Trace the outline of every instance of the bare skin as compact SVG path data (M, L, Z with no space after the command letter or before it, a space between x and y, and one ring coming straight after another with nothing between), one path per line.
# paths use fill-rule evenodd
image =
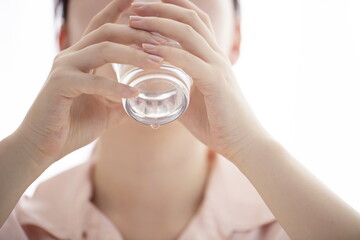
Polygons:
M0 207L1 225L6 219L26 187L51 164L71 152L100 136L95 152L96 164L94 179L94 202L114 223L127 239L148 239L149 235L156 239L175 239L185 226L200 204L209 169L207 158L209 148L229 159L245 174L265 200L277 219L292 239L360 239L360 218L358 214L320 183L268 134L255 117L242 94L231 68L239 53L239 26L232 16L231 2L219 0L164 0L164 4L155 3L130 5L130 1L125 0L103 1L92 0L87 11L83 10L84 0L70 1L69 22L62 28L61 43L62 51L56 58L48 78L23 122L15 132L0 143L0 193L2 197ZM121 97L136 97L137 91L132 92L128 87L115 82L115 77L108 63L114 62L130 64L146 68L157 68L164 60L182 68L193 77L195 86L192 93L192 101L187 112L177 121L155 131L130 120L121 108ZM154 37L150 32L158 32L181 43L182 49L167 46ZM137 16L129 20L127 24L115 24L120 13L129 7ZM136 42L143 50L127 46ZM119 215L114 209L127 209ZM97 68L96 75L88 73ZM140 231L137 223L143 226ZM158 214L162 206L162 215Z
M183 230L200 204L208 173L207 148L203 143L193 136L185 126L179 121L166 125L155 131L149 127L136 122L127 117L123 122L107 131L103 132L96 147L96 157L97 165L94 176L94 202L115 224L127 239L144 239L144 236L151 236L155 239L169 239L168 236L176 236ZM215 30L220 37L216 40L221 43L223 49L236 60L239 49L239 36L238 25L233 16L233 8L231 0L224 4L213 1L194 1L198 6L206 9L208 13L217 17ZM68 38L62 42L64 48L69 47L81 37L79 29L84 29L89 21L90 13L79 11L85 3L81 1L72 1L69 7L69 22L65 30ZM193 92L192 97L192 104L188 110L188 115L192 115L202 109L197 103L203 104L202 96ZM112 68L108 65L98 69L96 73L116 80ZM124 15L139 13L136 8L132 7ZM128 25L128 16L117 21ZM121 209L121 215L112 209ZM188 118L188 122L193 122L194 118ZM129 191L129 189L137 189L137 191ZM220 23L225 23L226 28ZM204 116L198 116L200 120ZM181 204L181 208L175 208ZM179 190L174 193L173 189ZM153 232L157 229L162 231ZM191 41L189 45L195 43ZM140 180L137 176L142 176Z

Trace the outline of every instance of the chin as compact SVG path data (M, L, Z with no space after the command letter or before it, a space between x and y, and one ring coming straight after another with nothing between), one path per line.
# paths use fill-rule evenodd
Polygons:
M167 133L173 135L177 132L187 130L179 120L176 120L170 123L163 125L161 125L158 129L154 129L149 125L144 124L137 121L127 115L122 123L115 127L117 129L110 129L107 131L118 131L123 133L125 132L129 134L142 135L153 135L153 136L161 134L165 134Z

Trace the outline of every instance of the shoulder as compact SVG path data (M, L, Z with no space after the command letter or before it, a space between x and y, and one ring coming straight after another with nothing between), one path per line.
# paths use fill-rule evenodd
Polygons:
M39 184L32 197L23 195L10 215L0 230L0 240L17 239L65 239L72 235L74 231L74 223L82 220L81 216L84 205L88 200L91 190L91 186L89 180L90 167L92 166L91 162L86 162L62 172Z
M286 234L269 209L259 194L249 181L234 164L225 158L219 155L214 163L212 175L210 179L207 197L209 209L213 209L213 214L217 219L216 221L222 233L221 235L232 240L240 239L263 240L285 240L289 239Z

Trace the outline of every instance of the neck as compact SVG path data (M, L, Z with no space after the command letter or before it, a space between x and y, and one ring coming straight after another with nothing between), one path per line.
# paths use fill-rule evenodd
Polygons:
M195 139L183 126L176 122L162 127L158 130L153 130L149 127L139 125L134 123L113 129L101 136L97 143L94 155L96 162L95 172L93 177L94 185L93 201L98 208L110 218L126 239L152 239L169 239L177 237L190 220L199 206L201 202L208 174L208 152L206 147Z

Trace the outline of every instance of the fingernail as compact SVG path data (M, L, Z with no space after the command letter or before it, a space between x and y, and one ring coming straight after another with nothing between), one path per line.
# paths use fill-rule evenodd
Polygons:
M166 43L168 40L169 39L163 36L158 33L154 32L151 32L152 38L156 41L162 44L162 43Z
M168 41L164 44L170 47L179 48L181 48L181 44L179 42L173 41Z
M152 53L156 52L156 46L151 44L143 43L142 46L147 52L151 52Z
M142 17L133 15L129 17L129 20L134 21L141 21L142 19Z
M161 57L155 55L149 54L148 57L148 59L156 63L162 63L164 59Z

